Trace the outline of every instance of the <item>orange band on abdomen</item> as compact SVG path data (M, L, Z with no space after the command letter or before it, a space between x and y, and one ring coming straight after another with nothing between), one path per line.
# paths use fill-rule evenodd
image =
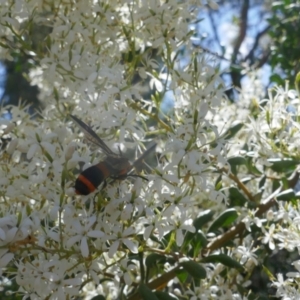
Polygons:
M96 188L86 177L80 174L77 180L78 180L84 184L88 189L90 192L90 193L94 191ZM80 192L79 190L77 194L80 194Z

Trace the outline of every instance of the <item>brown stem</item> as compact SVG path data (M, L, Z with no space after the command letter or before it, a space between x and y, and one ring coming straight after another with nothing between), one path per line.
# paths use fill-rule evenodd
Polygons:
M216 238L209 243L206 248L205 247L201 253L206 254L212 251L220 248L229 241L235 238L235 236L240 235L242 234L246 227L244 222L240 222L240 223L233 227L222 235ZM274 198L264 204L259 205L257 212L255 214L256 217L260 217L270 208L278 202L274 199Z

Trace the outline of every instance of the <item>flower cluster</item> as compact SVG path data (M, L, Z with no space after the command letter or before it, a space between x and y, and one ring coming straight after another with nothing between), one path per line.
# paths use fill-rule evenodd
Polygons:
M2 267L11 265L21 292L28 297L62 299L90 290L81 287L92 283L95 289L103 279L114 278L114 284L102 284L102 293L116 295L120 285L126 283L129 293L133 283L139 280L132 275L139 271L137 258L128 259L128 253L138 254L140 250L156 248L166 235L172 233L178 246L182 245L186 232L195 232L192 221L196 214L193 206L203 198L213 194L214 188L210 181L213 175L207 173L216 155L209 145L213 142L218 145L218 132L207 120L207 115L213 115L222 98L222 91L214 88L223 83L210 66L198 61L197 71L192 62L180 73L171 67L176 63L176 52L181 46L190 44L187 20L195 13L189 10L189 3L151 1L135 5L120 1L107 4L91 1L62 3L58 1L29 1L21 3L1 3L1 33L12 39L23 39L33 55L37 65L29 74L32 82L41 88L41 99L45 104L43 119L30 119L24 108L10 107L11 121L3 121L3 134L11 140L2 153L2 161L7 156L5 164L1 165L1 223ZM147 176L148 182L138 179L103 183L96 192L86 196L75 196L73 186L79 172L78 165L83 162L83 169L106 158L89 146L70 119L66 118L70 112L91 126L113 151L118 152L114 142L119 142L119 149L136 149L140 153L150 141L151 132L163 129L157 138L159 152L169 159L158 162L153 158L150 170L156 170ZM151 111L159 110L159 104L144 96L144 84L131 84L136 73L161 81L161 86L166 85L156 74L160 64L151 58L149 49L156 49L168 66L168 79L176 96L176 117L168 124ZM38 47L33 41L33 34L43 27L44 31L43 47ZM123 60L130 54L140 61L138 69L133 68ZM10 59L10 48L1 48L2 55Z
M25 299L67 299L78 296L91 297L100 294L112 299L142 295L164 287L170 294L193 299L244 299L250 292L250 275L261 262L263 250L286 249L290 251L298 248L298 212L294 207L281 205L277 211L270 210L272 202L283 191L278 172L269 158L292 161L288 154L299 150L299 127L292 112L286 109L287 101L297 111L299 101L296 92L279 89L266 99L251 102L250 99L261 99L261 95L242 91L240 103L230 105L224 101L224 84L217 71L194 50L183 67L177 53L191 46L188 20L198 19L194 1L90 1L28 1L0 1L0 35L6 38L0 49L1 56L13 59L12 48L26 51L34 63L28 75L32 83L39 86L44 107L40 115L30 116L26 107L4 107L2 113L9 113L11 120L1 119L0 210L0 263L3 276L14 279ZM112 169L124 171L121 167L107 164L102 170L103 180L95 191L86 196L75 194L74 183L83 169L108 161L107 156L88 142L69 116L71 114L88 124L116 155L124 155L132 161L156 141L157 147L132 174L142 170L142 177L115 178L110 174ZM293 281L299 274L295 272L287 275L289 279L284 282L280 274L274 282L280 296L300 290ZM160 108L167 94L172 96L173 107L164 115ZM296 260L294 266L298 270L300 265ZM286 288L294 283L292 292ZM249 287L249 293L241 291Z

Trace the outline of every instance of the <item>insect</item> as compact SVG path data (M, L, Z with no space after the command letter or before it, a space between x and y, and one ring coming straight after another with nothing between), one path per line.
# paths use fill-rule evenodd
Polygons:
M106 181L107 178L111 178L115 180L124 180L127 176L136 177L140 177L146 180L148 180L144 177L136 174L132 174L132 170L140 164L149 153L153 151L156 146L156 142L152 145L136 160L131 164L127 158L123 157L120 150L120 154L114 153L94 131L86 124L75 116L71 115L70 116L80 128L84 133L87 140L102 149L106 156L106 159L93 166L89 167L82 172L78 177L75 182L75 190L76 194L81 195L87 195L95 191L100 184Z

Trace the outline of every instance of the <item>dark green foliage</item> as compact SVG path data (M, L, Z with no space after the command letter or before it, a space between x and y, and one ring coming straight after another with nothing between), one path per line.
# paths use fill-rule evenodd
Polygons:
M299 12L300 8L300 2L292 0L284 0L278 1L272 5L273 14L268 20L271 26L270 35L271 36L273 45L271 49L270 63L274 71L279 69L279 73L273 73L271 77L271 81L283 86L285 85L285 80L288 80L291 85L294 83L295 76L300 70L300 44L299 40L300 24Z

